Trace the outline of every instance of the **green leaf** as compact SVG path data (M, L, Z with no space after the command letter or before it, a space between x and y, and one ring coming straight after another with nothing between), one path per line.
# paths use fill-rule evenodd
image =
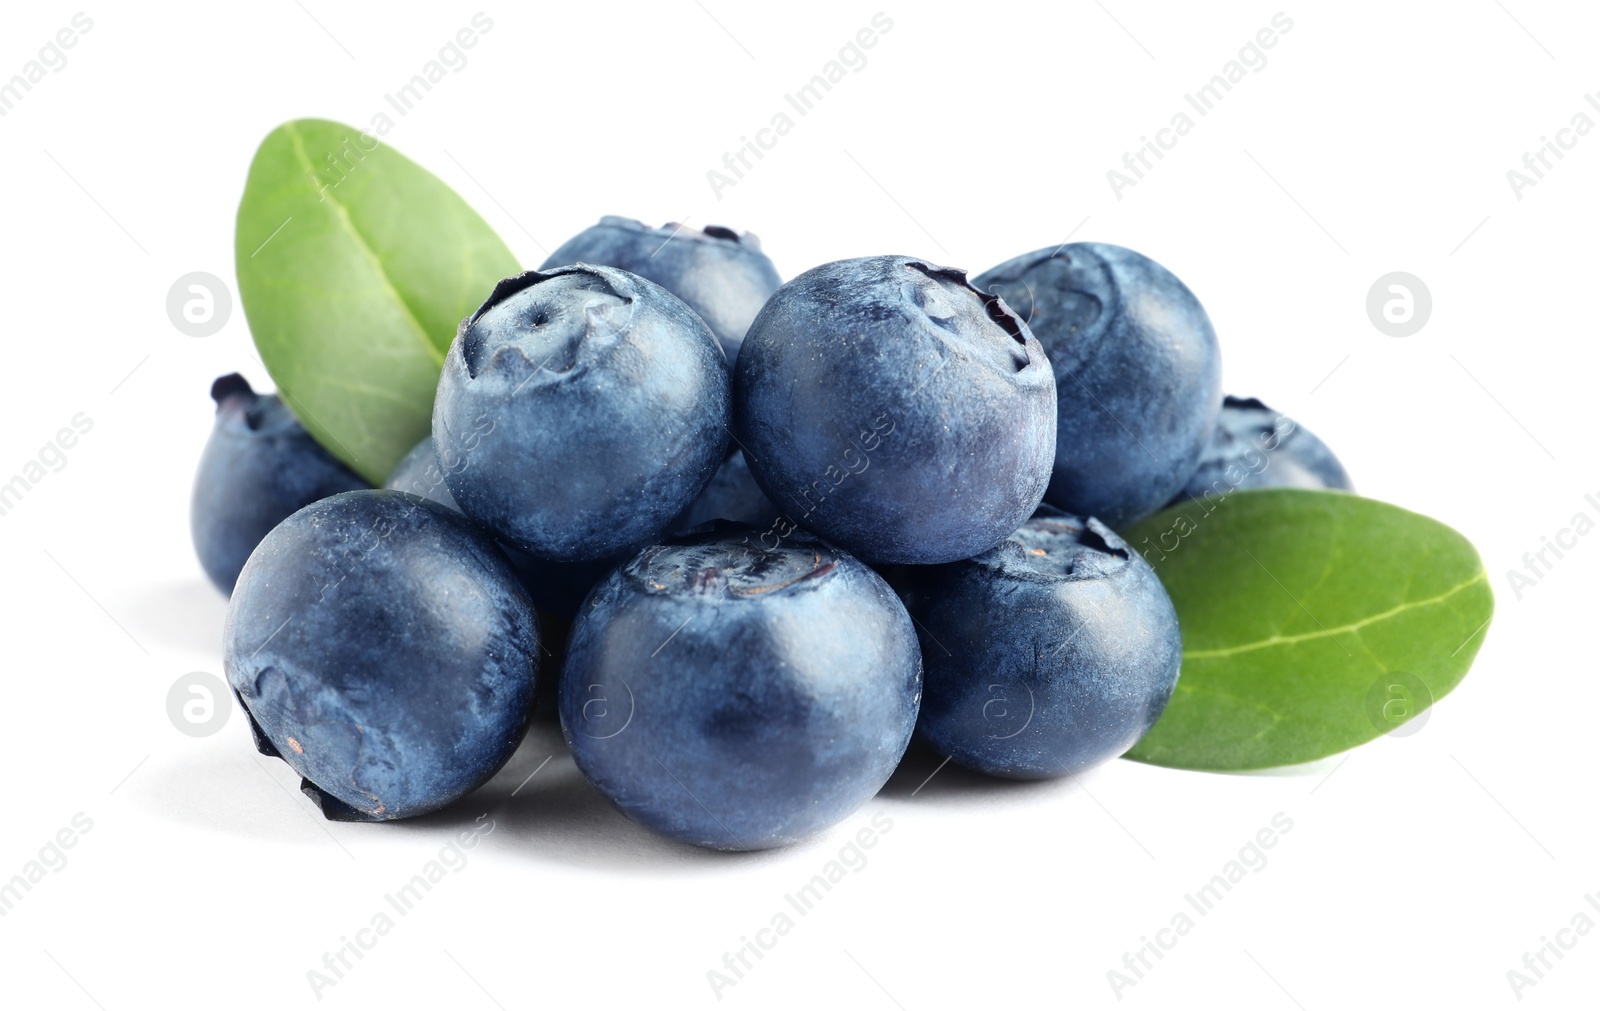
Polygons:
M440 179L369 135L335 122L308 119L285 123L265 138L252 161L236 221L236 266L240 295L258 351L285 402L322 445L374 484L383 482L402 455L429 432L432 403L443 358L460 320L481 305L499 279L519 272L517 260L485 221Z
M1392 730L1452 690L1465 675L1487 631L1494 601L1479 554L1463 536L1441 523L1391 505L1339 492L1276 489L1239 491L1168 509L1129 528L1125 538L1152 562L1174 602L1182 630L1184 654L1178 687L1164 715L1127 757L1159 765L1210 770L1247 770L1306 762L1344 751Z

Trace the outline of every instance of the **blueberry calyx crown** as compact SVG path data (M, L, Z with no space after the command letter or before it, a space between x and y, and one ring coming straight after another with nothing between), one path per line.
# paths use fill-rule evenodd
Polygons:
M990 319L998 325L1019 345L1026 345L1028 334L1024 321L999 295L983 292L971 283L965 270L958 268L944 267L914 260L906 264L907 268L916 270L933 279L960 285L979 299Z
M210 396L220 409L224 401L231 397L242 396L254 396L254 392L249 382L240 374L235 372L217 378L213 383L210 389Z
M1035 515L998 547L972 561L1016 577L1048 581L1072 581L1110 577L1132 563L1132 550L1117 534L1098 520L1061 513L1054 515Z
M1008 365L1013 372L1025 372L1031 361L1027 348L1030 333L1021 318L997 295L987 294L971 284L965 271L959 268L944 267L912 259L902 262L905 268L924 275L936 284L932 287L922 284L911 285L909 293L912 300L938 327L949 328L946 321L961 315L962 309L951 301L946 293L952 287L977 299L989 320L1000 328L1004 335L1003 344L988 340L976 345L970 339L966 342L969 349L987 359L992 366L1003 370Z
M259 432L265 426L269 432L280 431L285 427L284 421L293 417L281 405L279 398L273 394L262 395L255 392L248 381L240 373L231 373L214 380L209 393L216 404L216 412L219 417L226 413L230 419L239 419L250 432Z
M544 371L561 374L574 368L580 346L590 339L614 337L629 330L636 309L635 300L622 272L581 263L545 271L531 270L499 282L483 305L462 323L459 334L463 359L470 377L477 379L486 368L511 375Z
M839 567L839 554L826 544L810 539L771 549L747 540L741 533L725 532L689 539L685 542L648 548L626 566L624 572L650 594L723 596L730 599L748 599L789 589L819 584Z

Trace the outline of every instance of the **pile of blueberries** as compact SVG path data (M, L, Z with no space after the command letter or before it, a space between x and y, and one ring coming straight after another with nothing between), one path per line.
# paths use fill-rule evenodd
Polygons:
M217 421L199 467L192 504L193 538L206 573L230 597L224 667L263 753L285 759L328 819L378 822L436 811L482 785L506 763L534 719L556 714L580 771L631 818L676 840L742 851L797 842L838 822L880 790L917 732L949 760L994 776L1027 779L1070 775L1127 752L1160 716L1178 681L1181 648L1177 614L1151 566L1115 532L1176 500L1252 485L1349 488L1349 479L1326 446L1257 401L1222 398L1217 337L1196 296L1163 266L1125 247L1082 242L1022 255L976 277L909 256L873 256L823 264L784 284L754 238L715 226L696 232L609 216L560 247L541 268L501 281L460 328L444 361L427 438L375 490L314 442L281 401L230 375L213 384Z

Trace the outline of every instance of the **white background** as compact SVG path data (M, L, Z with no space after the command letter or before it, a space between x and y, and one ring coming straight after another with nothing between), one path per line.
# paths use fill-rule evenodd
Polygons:
M824 839L782 852L736 857L690 851L649 838L585 786L551 728L539 729L496 783L449 813L405 826L323 824L284 764L255 756L238 713L212 738L187 738L167 721L167 688L186 671L219 672L223 599L204 581L188 543L188 486L213 413L207 383L236 368L265 386L241 311L207 339L184 337L167 321L166 291L181 274L204 269L233 284L233 218L253 148L281 120L319 115L361 126L481 8L476 5L267 1L85 8L94 28L0 122L0 263L6 323L0 383L0 481L20 470L79 411L94 428L0 523L4 677L0 708L0 879L17 872L79 811L93 821L68 857L0 921L0 1001L8 1007L291 1007L318 1003L306 975L481 811L496 829L332 989L322 1006L677 1007L1506 1007L1519 1003L1505 973L1572 919L1600 884L1595 846L1595 608L1600 536L1586 538L1518 600L1506 577L1600 492L1595 463L1595 232L1600 133L1587 136L1519 201L1505 173L1586 106L1600 29L1595 12L1538 0L1283 6L1294 28L1143 180L1117 198L1105 176L1281 10L1273 4L1139 6L1127 1L884 7L893 29L749 174L716 200L705 177L881 9L870 3L484 6L494 28L385 139L457 187L528 265L604 213L753 229L786 277L824 260L875 253L917 254L975 270L1069 237L1127 244L1162 260L1201 296L1223 342L1227 389L1264 398L1334 444L1363 492L1432 515L1462 530L1483 551L1499 607L1475 670L1417 732L1283 775L1209 775L1116 762L1073 783L1008 786L946 768L911 796L933 765L923 762ZM1280 811L1294 824L1255 872L1119 1000L1106 975ZM706 977L877 812L893 820L863 868L842 882L719 1001ZM1433 318L1413 337L1382 336L1365 315L1368 286L1392 269L1416 273L1433 293ZM9 5L0 17L0 80L21 69L79 8L47 2ZM1600 987L1600 936L1589 934L1521 998L1526 1007L1576 1007Z

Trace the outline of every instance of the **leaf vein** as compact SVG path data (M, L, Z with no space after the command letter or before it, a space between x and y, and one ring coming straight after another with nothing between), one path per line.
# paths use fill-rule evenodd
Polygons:
M391 295L434 364L442 366L445 354L434 345L412 308L395 286L382 261L357 228L348 211L332 192L332 187L326 187L322 196L332 208L343 227L357 246L368 259L387 292ZM297 159L310 177L315 178L315 173L296 125L292 122L285 124Z
M1405 602L1390 609L1342 626L1287 636L1275 635L1268 638L1234 646L1205 650L1184 651L1184 659L1205 659L1220 658L1271 647L1333 637L1341 633L1354 633L1370 625L1387 620L1408 611L1441 603L1465 589L1487 580L1487 573L1481 570L1471 578L1434 597L1421 600Z

